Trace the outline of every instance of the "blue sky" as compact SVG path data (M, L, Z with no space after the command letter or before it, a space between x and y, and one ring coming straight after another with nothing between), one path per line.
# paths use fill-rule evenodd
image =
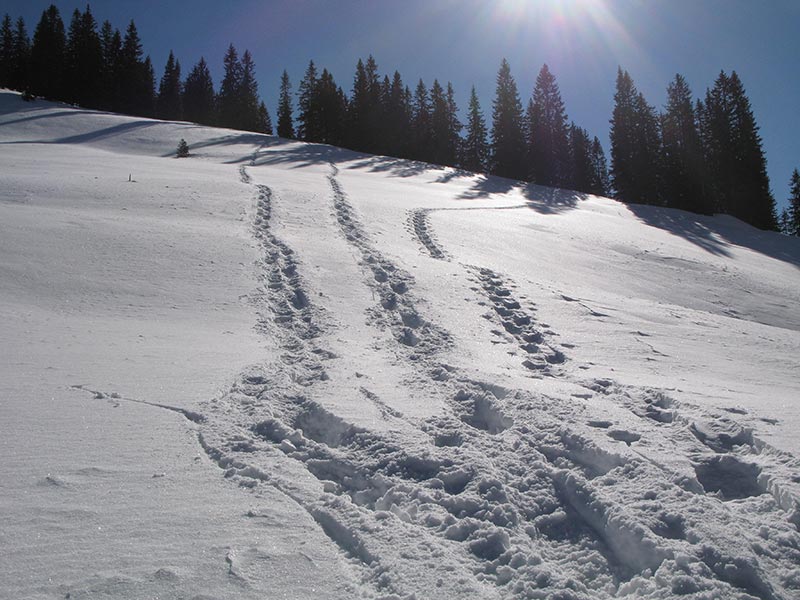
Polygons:
M279 75L286 68L296 89L309 59L332 72L338 84L349 92L357 59L373 53L382 74L398 70L410 88L421 76L429 86L435 78L453 83L460 106L465 106L471 84L476 85L486 117L490 117L495 75L502 57L508 58L525 105L543 62L555 73L570 118L600 138L608 150L608 123L613 105L614 83L618 64L628 71L650 103L661 109L667 85L677 72L685 75L696 96L702 96L721 70L736 70L745 84L762 135L773 192L780 207L785 205L792 168L800 168L800 35L800 3L796 0L475 0L226 0L159 1L145 0L95 0L90 7L99 22L107 19L123 31L132 17L160 78L169 50L173 49L185 72L203 55L209 63L217 85L222 75L222 55L231 41L241 51L248 48L255 59L261 92L274 119ZM3 0L0 11L25 18L30 35L50 0ZM85 3L55 1L67 26L73 10Z

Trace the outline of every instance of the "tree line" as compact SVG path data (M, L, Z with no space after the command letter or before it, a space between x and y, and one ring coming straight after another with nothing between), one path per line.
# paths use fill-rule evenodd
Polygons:
M769 184L761 141L750 104L737 73L721 73L703 100L694 100L686 80L679 74L668 86L665 110L659 113L636 88L628 72L618 69L610 133L611 165L609 170L601 141L568 119L556 79L546 64L541 69L525 110L508 62L503 58L498 72L489 128L473 85L462 124L451 83L417 81L412 90L397 72L381 77L373 56L358 61L349 95L327 70L310 61L294 97L288 72L281 73L276 129L279 136L460 168L599 195L611 195L625 202L656 205L706 214L725 212L763 229L777 229L800 236L800 175L792 174L790 207L778 217ZM204 57L182 79L181 66L171 51L158 86L150 57L145 55L133 19L123 34L106 21L99 27L89 8L74 11L67 30L56 6L45 9L30 41L23 19L5 16L0 27L0 86L89 108L273 134L273 124L266 106L259 96L253 58L247 49L241 56L231 43L223 58L224 74L217 92Z

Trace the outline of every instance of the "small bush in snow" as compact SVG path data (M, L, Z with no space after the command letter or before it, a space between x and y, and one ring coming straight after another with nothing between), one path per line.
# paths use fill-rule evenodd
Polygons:
M176 156L180 158L189 156L189 148L187 142L182 138L178 144Z

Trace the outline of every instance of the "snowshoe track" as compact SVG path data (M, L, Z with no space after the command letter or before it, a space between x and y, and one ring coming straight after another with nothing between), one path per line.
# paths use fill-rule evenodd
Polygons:
M295 253L270 232L272 190L259 185L255 234L264 248L263 287L254 299L260 311L259 331L278 340L282 360L246 370L226 394L210 403L199 428L201 445L231 481L258 494L259 485L271 485L300 504L351 561L361 584L352 595L433 597L439 586L455 597L518 598L729 597L789 600L799 589L800 541L794 484L772 474L778 466L796 470L796 459L776 452L729 419L725 422L678 403L662 393L601 380L574 383L627 408L641 426L615 425L614 420L580 419L581 411L566 401L467 377L441 358L452 342L448 333L419 314L412 277L379 252L356 217L332 165L329 181L337 227L359 254L366 285L376 293L373 324L390 330L399 356L421 376L410 384L417 393L444 400L446 413L419 423L410 420L363 387L363 400L384 408L380 414L416 428L420 435L375 431L353 425L318 402L330 389L324 363L337 358L325 350L326 316L310 302ZM511 294L511 284L489 269L473 270L503 329L521 346L527 343L547 374L572 381L534 317ZM661 457L679 457L675 465Z

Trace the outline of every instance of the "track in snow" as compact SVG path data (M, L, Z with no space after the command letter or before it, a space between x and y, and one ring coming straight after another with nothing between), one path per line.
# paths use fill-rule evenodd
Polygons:
M490 380L480 381L445 361L453 339L419 311L413 278L379 250L359 220L333 168L328 178L336 227L357 252L366 285L378 297L369 317L377 328L391 331L398 356L420 376L410 384L421 399L442 400L446 412L421 422L409 419L364 387L363 399L383 408L384 418L402 421L407 430L377 432L349 423L316 400L336 390L323 367L338 358L325 350L325 338L336 330L310 301L295 253L270 233L272 191L259 185L255 234L264 248L263 288L256 298L262 333L279 341L281 361L248 369L226 395L208 404L207 421L199 425L202 445L230 479L257 493L259 485L272 485L300 504L350 559L361 578L352 595L530 598L701 597L755 597L764 600L789 599L800 589L795 483L786 474L797 473L797 459L778 453L727 417L721 419L677 402L662 392L625 386L606 380L580 381L561 368L563 361L527 309L513 298L508 280L487 269L473 270L496 318L517 343L552 375L584 387L586 400L603 398L625 408L632 417L620 425L570 401L508 388ZM420 240L432 257L438 247L423 218Z

